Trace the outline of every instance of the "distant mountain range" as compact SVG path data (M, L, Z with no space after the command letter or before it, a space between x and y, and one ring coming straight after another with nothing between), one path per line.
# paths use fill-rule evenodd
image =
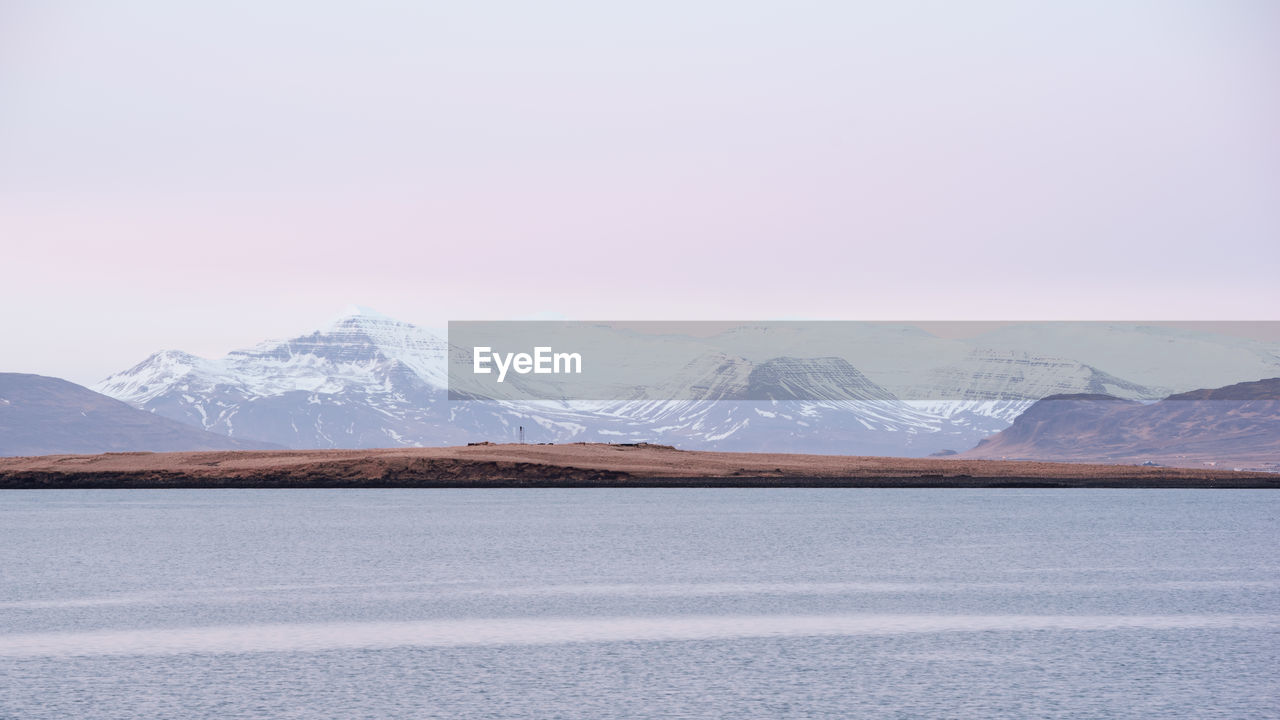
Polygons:
M1105 395L1076 394L1051 396L1035 403L1004 430L960 456L985 459L1024 459L1201 466L1207 465L1280 470L1280 377L1265 380L1176 394L1155 403L1146 404Z
M7 456L134 451L220 450L267 449L279 447L268 443L232 438L134 408L127 404L61 379L30 374L0 373L0 456Z
M647 391L608 401L516 401L482 396L471 402L448 401L447 362L451 349L445 339L424 329L357 308L323 330L289 340L264 343L211 360L172 350L159 352L93 386L96 390L150 413L224 436L302 449L451 445L480 440L513 441L522 425L530 442L659 442L685 448L924 456L944 449L963 450L1004 429L1039 399L1058 394L1104 394L1146 403L1177 392L1280 375L1280 347L1248 339L1162 327L1094 324L1019 324L965 340L938 337L913 326L876 323L784 328L743 325L717 335L715 352L697 338L671 338L670 351L689 361L679 374L657 380Z

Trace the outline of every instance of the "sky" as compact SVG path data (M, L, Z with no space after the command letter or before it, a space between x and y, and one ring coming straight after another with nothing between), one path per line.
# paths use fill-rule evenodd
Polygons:
M1280 319L1280 4L1267 0L904 3L702 1L590 2L216 2L5 0L0 15L0 371L38 372L89 384L167 347L207 356L320 328L352 302L428 327L465 319L863 319L867 320Z

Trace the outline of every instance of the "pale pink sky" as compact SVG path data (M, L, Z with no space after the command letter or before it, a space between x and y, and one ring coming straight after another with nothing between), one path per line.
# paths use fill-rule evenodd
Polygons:
M442 326L447 319L518 318L549 312L577 319L1279 319L1280 295L1280 4L1264 0L1058 3L640 2L193 3L11 0L0 5L0 331L0 370L38 372L90 383L165 347L208 355L317 328L351 302L409 321Z

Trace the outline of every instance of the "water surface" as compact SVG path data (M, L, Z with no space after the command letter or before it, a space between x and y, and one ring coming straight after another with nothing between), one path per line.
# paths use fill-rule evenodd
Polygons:
M0 505L0 718L440 717L1280 717L1280 603L1280 494L1264 491L764 489L574 489L570 490L227 490L5 491Z

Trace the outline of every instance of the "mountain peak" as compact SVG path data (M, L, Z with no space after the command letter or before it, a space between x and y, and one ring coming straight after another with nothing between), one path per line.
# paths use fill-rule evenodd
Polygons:
M406 333L416 333L420 330L412 324L389 316L367 307L356 305L349 305L324 329L318 331L323 334L345 334L354 332L367 335L371 341L388 340L387 335L400 336Z
M351 304L344 307L335 320L335 324L348 320L357 318L387 321L394 321L394 319L369 307Z

